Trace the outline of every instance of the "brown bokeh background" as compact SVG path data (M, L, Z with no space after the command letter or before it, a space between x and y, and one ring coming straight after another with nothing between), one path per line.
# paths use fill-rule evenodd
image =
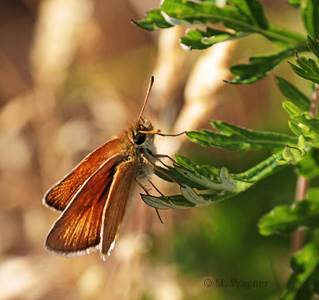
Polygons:
M0 0L0 11L0 299L194 299L204 293L203 277L196 278L195 283L182 278L172 257L174 228L178 223L184 230L185 237L197 218L208 217L206 208L181 211L161 211L164 225L160 224L154 210L143 203L138 195L134 198L112 255L106 262L101 261L98 252L78 258L62 258L46 252L43 246L46 235L59 214L44 207L41 200L45 191L65 174L88 153L115 135L139 114L150 76L155 75L155 83L145 113L162 132L172 133L209 127L209 119L221 120L256 129L288 132L287 117L281 108L282 98L270 76L251 86L227 86L222 80L231 78L228 69L233 62L245 62L250 55L276 49L271 43L259 37L246 39L242 42L223 43L205 51L184 51L179 44L177 39L185 33L184 27L155 32L147 32L131 23L131 19L141 19L147 10L158 7L160 1L152 0L67 0ZM225 165L234 171L242 171L255 164L260 157L254 155L241 160L235 155L190 144L185 137L157 139L159 153L172 155L180 153L202 163L215 163L217 167ZM283 1L265 1L270 18L278 25L301 31L297 11ZM153 179L166 194L176 192L176 188ZM275 74L289 77L291 73L286 63Z

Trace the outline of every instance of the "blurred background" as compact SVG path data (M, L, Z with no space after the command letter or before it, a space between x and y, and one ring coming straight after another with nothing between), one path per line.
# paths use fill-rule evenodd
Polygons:
M290 238L259 236L257 226L259 218L277 204L292 203L294 196L296 175L288 169L265 180L241 195L223 202L181 211L160 211L164 224L160 223L153 208L146 206L138 194L134 197L114 250L104 263L97 252L78 258L57 257L43 249L45 238L58 214L42 205L42 198L46 190L68 172L88 153L123 130L139 114L151 74L155 76L155 83L144 115L150 118L154 126L167 134L210 127L209 119L222 120L254 129L289 133L286 114L281 107L283 96L279 93L272 74L254 85L240 86L226 85L222 80L231 78L228 69L233 63L246 62L251 55L276 50L270 42L260 37L251 37L239 42L227 42L201 52L183 50L177 40L186 32L183 27L148 33L130 22L143 18L146 11L159 6L159 0L0 0L0 10L0 299L155 299L277 299L289 275ZM244 171L270 155L265 152L250 152L242 157L216 149L207 149L191 143L182 137L157 137L158 153L171 155L182 154L199 163L228 168L233 173ZM303 33L297 9L283 1L263 1L269 19L277 25ZM210 280L214 283L217 278L225 283L232 279L267 281L269 286L250 289L225 287L206 287L204 283ZM301 88L305 88L284 62L274 73L291 81ZM157 186L167 195L178 192L175 185L165 184L154 178Z

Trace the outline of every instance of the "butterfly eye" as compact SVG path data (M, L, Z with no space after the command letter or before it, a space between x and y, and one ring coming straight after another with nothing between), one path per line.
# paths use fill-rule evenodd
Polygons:
M133 140L135 144L139 145L143 144L146 138L146 134L139 132L136 133L138 134L133 133Z

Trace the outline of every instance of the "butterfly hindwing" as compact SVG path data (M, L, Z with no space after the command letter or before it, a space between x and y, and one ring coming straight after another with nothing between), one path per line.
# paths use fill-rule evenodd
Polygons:
M136 170L136 164L132 161L127 161L120 164L117 168L116 174L114 176L103 215L103 222L101 232L101 255L104 260L107 254L108 254L112 247L111 246L115 239L119 228L123 220L128 201L132 193L133 185L135 184Z

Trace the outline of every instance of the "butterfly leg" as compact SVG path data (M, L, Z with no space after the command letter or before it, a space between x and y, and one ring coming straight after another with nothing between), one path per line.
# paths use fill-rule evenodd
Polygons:
M135 179L138 185L144 190L147 195L151 195L149 193L149 191L137 178ZM149 180L148 180L150 183L154 188L157 192L163 196L164 196L153 183ZM155 208L156 213L161 223L164 224L160 216L159 212L157 208Z
M161 192L155 185L156 184L154 184L149 180L148 179L149 182L158 193L163 197L164 197L166 196L162 193Z
M158 158L166 158L172 161L173 164L178 166L182 168L186 168L185 167L181 165L177 162L171 157L169 155L161 154L153 154L153 155L160 163L166 167L168 167L163 161Z
M147 189L136 177L135 179L136 183L144 190L147 195L150 195L149 190L150 189Z
M165 175L174 182L178 184L179 186L183 187L182 184L183 183L180 183L174 179L174 178L164 171L159 167L146 155L145 156L142 152L142 155L143 159L144 159L150 164L154 167L153 168L159 172L163 173ZM157 155L152 155L156 158L160 156ZM164 165L166 166L165 163ZM168 155L167 157L169 157Z

